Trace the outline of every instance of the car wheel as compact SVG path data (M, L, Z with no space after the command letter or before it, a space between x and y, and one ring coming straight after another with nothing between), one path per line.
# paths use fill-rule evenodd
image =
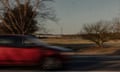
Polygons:
M63 63L62 62L59 58L53 57L46 57L43 62L41 67L42 67L43 70L52 70L61 69L63 67Z

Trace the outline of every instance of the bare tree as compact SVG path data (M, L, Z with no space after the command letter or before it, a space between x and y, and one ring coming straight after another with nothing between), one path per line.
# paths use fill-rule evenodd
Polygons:
M85 34L82 34L82 38L89 40L95 43L100 47L103 47L104 42L106 42L110 40L111 36L110 32L110 28L111 28L109 23L104 21L100 21L94 24L87 24L83 26L83 30L81 31Z
M42 23L46 22L46 20L50 20L55 21L56 17L53 10L52 9L52 8L47 6L47 4L44 4L49 1L50 2L54 0L0 0L1 9L0 22L1 20L0 27L1 30L0 31L3 31L3 33L16 34L31 34L38 30L40 30L44 29L45 28L41 27ZM39 19L39 26L36 19L36 18ZM42 28L42 29L38 29L41 28Z
M120 19L119 18L115 18L112 22L112 33L114 34L112 38L115 39L120 39Z

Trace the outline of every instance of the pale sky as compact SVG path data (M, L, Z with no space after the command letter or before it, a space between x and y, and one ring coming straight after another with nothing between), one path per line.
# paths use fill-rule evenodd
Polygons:
M50 22L47 24L47 28L51 30L51 32L49 33L60 34L61 32L61 28L63 29L63 33L66 34L73 34L77 33L82 29L82 25L88 23L96 22L102 20L112 20L113 18L120 17L120 0L55 0L55 3L53 3L53 6L56 11L56 14L59 19L59 23L58 24L52 23L54 22Z

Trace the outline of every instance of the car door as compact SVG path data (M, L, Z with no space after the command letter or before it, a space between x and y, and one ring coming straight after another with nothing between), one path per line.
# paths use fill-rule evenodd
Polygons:
M27 65L32 64L38 64L38 62L40 62L43 58L44 54L43 56L43 52L42 47L35 45L34 42L32 42L29 38L25 37L22 37L21 42L22 42L21 45L18 46L15 51L16 52L18 53L18 56L16 56L18 60L19 59L22 60L24 64L29 64ZM16 55L17 55L17 54L16 53Z
M11 37L13 38L9 37L11 38L7 37L9 38L0 38L0 45L1 43L0 48L0 64L3 65L3 64L6 65L4 64L11 65L31 65L35 64L40 61L41 58L42 60L42 50L40 50L40 48L33 46L28 45L31 43L25 43L25 39L24 41L21 37Z

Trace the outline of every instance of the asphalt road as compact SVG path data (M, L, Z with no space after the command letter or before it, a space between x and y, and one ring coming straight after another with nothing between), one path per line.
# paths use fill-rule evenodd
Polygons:
M62 71L120 71L120 56L70 56L73 58L71 60L67 62L65 66L65 70ZM0 72L39 72L39 70L18 70L20 69L16 70L12 69L13 70L1 69Z
M120 56L73 56L72 60L68 62L68 63L66 67L67 67L67 70L80 71L99 71L97 70L102 71L106 70L115 71L120 71Z

